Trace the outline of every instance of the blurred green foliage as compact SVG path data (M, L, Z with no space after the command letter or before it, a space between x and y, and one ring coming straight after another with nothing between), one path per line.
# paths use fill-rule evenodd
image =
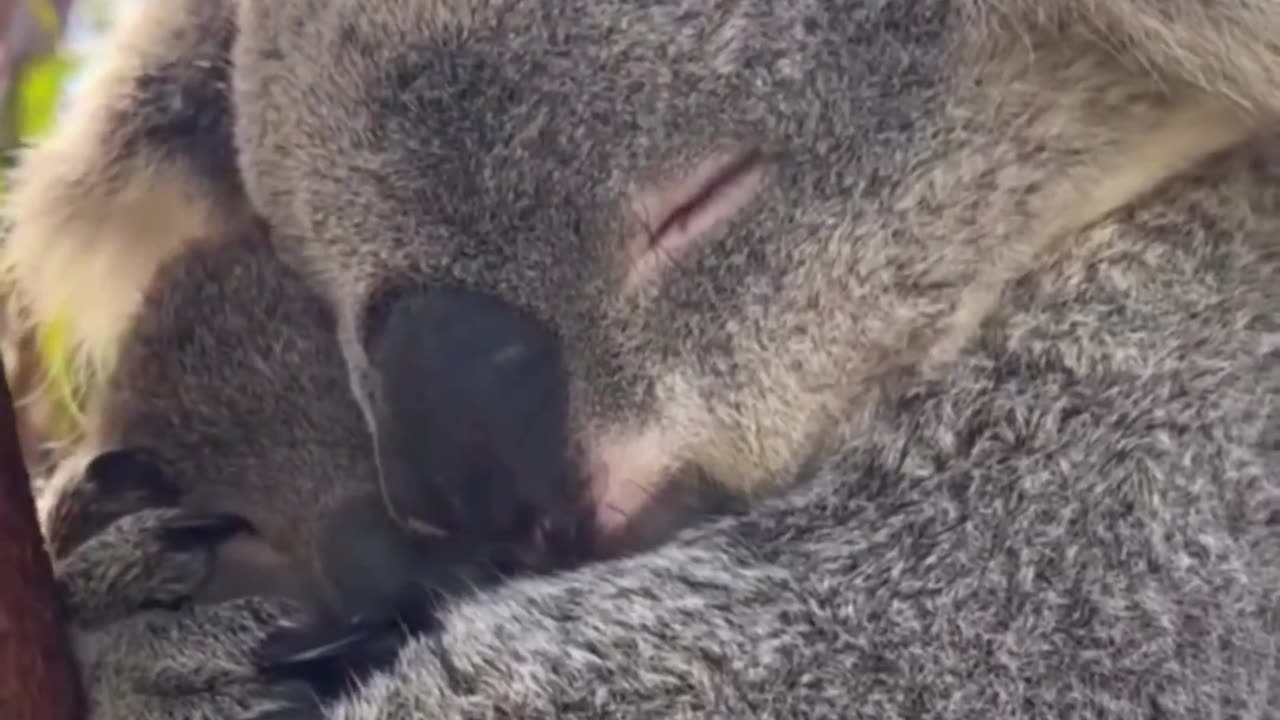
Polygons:
M79 68L79 60L67 51L59 50L30 59L20 67L6 103L15 142L22 143L37 138L54 125L66 80ZM43 0L29 0L34 3Z
M93 57L91 41L102 35L120 7L129 5L118 0L82 0L71 5L81 15L69 17L70 24L64 24L52 0L20 0L26 8L10 5L10 12L27 11L35 23L24 23L0 43L0 52L9 53L10 76L0 109L0 158L4 172L0 172L0 203L3 203L7 171L12 165L16 151L50 131L59 120L62 107L78 74ZM57 316L48 319L35 331L36 352L53 394L53 429L58 436L71 435L78 425L80 400L85 388L70 366L71 356L66 319ZM46 48L44 52L14 58L17 48ZM20 32L41 33L38 37L19 37ZM6 228L0 228L1 239Z
M8 58L13 66L10 83L4 98L2 148L6 168L11 164L13 151L22 145L36 139L49 130L57 120L59 107L67 81L80 66L80 58L60 40L61 26L57 12L51 0L23 0L35 20L38 30L48 41L32 44L54 48L50 51L25 58ZM20 8L15 8L11 12L18 12Z
M45 0L27 0L27 4L32 14L37 21L42 31L49 35L57 34L60 24L57 11L52 2Z
M68 17L60 20L54 0L18 0L10 6L10 13L25 12L35 20L34 27L44 36L26 46L53 48L47 52L22 58L9 57L8 62L15 65L0 111L0 154L8 168L14 150L46 133L58 120L62 103L72 94L76 79L93 60L98 42L118 17L134 9L140 4L139 0L74 0L68 4ZM0 47L0 52L12 52L13 48ZM18 39L11 36L8 40L11 45ZM168 0L145 0L162 3Z

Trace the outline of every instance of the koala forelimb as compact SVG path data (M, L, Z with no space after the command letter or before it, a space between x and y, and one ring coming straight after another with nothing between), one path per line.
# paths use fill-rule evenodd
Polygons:
M1055 249L1116 211L1124 208L1164 183L1198 166L1211 156L1247 140L1259 131L1258 123L1216 97L1196 92L1186 94L1160 115L1156 127L1140 129L1119 144L1117 155L1104 158L1083 178L1070 178L1051 198L1042 215L1042 223L1024 237L996 250L999 259L975 278L958 302L950 333L937 341L926 364L943 365L956 356L996 305L1008 284L1053 258Z

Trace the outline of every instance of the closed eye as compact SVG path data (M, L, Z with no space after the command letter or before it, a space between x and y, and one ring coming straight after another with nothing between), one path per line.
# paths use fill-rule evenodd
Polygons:
M718 152L697 165L686 175L678 180L637 192L632 199L632 210L645 221L644 243L634 242L633 260L624 287L630 289L651 280L666 267L688 253L715 230L747 206L763 187L770 164L768 155L758 147Z

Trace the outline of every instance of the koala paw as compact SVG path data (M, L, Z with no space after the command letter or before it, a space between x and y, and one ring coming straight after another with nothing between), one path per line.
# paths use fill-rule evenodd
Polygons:
M211 567L213 546L247 527L244 522L232 516L189 517L176 510L144 510L124 517L89 539L56 565L56 573L63 592L65 610L74 622L84 625L100 624L141 610L178 607L207 580Z
M295 625L301 613L283 600L261 597L242 598L219 604L196 604L190 599L210 575L213 548L245 526L239 519L222 516L192 517L173 510L148 510L124 517L84 543L57 567L75 650L80 664L93 720L238 720L251 717L323 718L321 699L304 683L264 676L254 661L254 651L269 634Z
M253 661L253 649L272 631L290 622L294 612L286 605L267 598L242 598L215 605L195 605L172 611L146 611L108 625L76 633L75 640L94 720L234 720L286 712L293 718L323 718L321 700L303 683L278 681L261 675Z
M269 636L256 652L258 666L264 675L277 681L305 683L318 697L326 701L337 697L375 672L390 667L407 641L414 636L432 631L436 626L436 614L439 606L438 597L422 586L412 584L391 600L383 609L342 621L317 617L306 623L281 629Z

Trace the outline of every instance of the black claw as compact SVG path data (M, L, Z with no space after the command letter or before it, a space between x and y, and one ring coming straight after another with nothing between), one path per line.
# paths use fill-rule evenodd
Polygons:
M306 683L318 697L327 699L337 697L378 670L390 667L405 644L420 627L404 621L399 614L392 612L379 616L369 615L357 620L346 621L316 620L302 627L283 630L268 637L255 653L255 664L261 674L274 681L300 681Z
M257 658L259 669L270 674L279 673L290 674L293 668L329 661L340 661L343 655L359 649L375 635L386 631L383 627L370 623L362 623L341 626L336 628L315 624L299 629L283 631L268 637L258 649Z
M242 720L320 720L323 716L323 711L301 708L286 707L274 709L259 713L243 716Z
M320 720L324 717L322 709L286 707L271 710L243 717L243 720Z
M208 515L185 515L165 523L160 532L160 540L173 550L188 550L199 546L216 544L241 531L247 531L252 528L245 519L238 516L226 514L210 514Z
M299 683L291 683L276 689L272 694L277 702L271 709L244 716L241 720L319 720L324 717L323 707L319 699L306 685Z
M267 637L254 653L254 662L259 672L274 682L303 682L318 698L327 699L338 697L373 673L391 666L408 640L417 635L431 631L437 626L438 599L427 588L411 583L370 610L348 618L316 617L304 625L280 630Z

